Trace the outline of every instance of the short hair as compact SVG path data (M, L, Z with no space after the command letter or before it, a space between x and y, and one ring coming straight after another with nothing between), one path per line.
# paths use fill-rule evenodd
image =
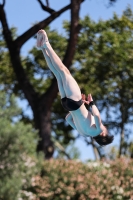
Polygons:
M114 138L114 136L112 135L107 134L106 136L102 136L100 135L93 137L96 142L101 146L104 146L109 144L113 142Z

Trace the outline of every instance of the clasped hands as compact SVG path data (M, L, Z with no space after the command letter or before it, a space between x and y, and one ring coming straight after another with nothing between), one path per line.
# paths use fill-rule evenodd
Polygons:
M85 103L89 105L91 101L92 103L93 100L92 95L90 94L88 94L87 98L85 94L82 94L82 99L83 103Z

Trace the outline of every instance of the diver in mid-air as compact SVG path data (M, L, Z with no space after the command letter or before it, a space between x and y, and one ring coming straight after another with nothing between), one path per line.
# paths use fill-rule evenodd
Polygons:
M48 66L55 76L57 80L60 96L61 94L61 101L63 108L69 112L66 117L67 122L82 135L87 136L85 137L90 136L94 138L97 143L102 146L112 143L114 136L113 136L109 134L107 129L103 124L101 120L100 114L98 109L94 103L91 94L88 94L87 98L83 93L82 95L79 87L76 81L72 76L70 72L62 62L51 46L48 40L47 33L43 30L39 30L37 34L37 47L42 50ZM92 110L92 115L91 112L87 110L86 106L83 104L87 104L91 106Z

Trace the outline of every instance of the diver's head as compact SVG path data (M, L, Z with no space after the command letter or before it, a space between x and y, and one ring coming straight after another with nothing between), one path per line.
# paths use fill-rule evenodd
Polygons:
M101 146L104 146L109 144L113 142L114 136L109 134L107 129L103 124L102 127L102 132L97 136L93 137L96 142Z

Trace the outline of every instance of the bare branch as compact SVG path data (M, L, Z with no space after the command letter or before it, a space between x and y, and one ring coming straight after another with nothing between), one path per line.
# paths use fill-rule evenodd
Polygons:
M4 7L6 2L6 0L3 0L3 2L4 3L0 4L0 6Z
M42 0L37 0L40 4L41 8L45 11L49 12L51 14L55 12L56 11L52 9L50 8L49 8L48 4L48 0L47 2L46 0L47 6L44 5L41 1Z
M43 29L47 26L55 19L61 15L62 13L71 8L71 4L69 4L58 11L53 13L53 14L44 20L40 22L28 30L23 34L17 38L15 42L19 49L20 48L21 48L22 45L29 39L35 35L38 31L38 30Z
M78 38L79 28L80 28L79 21L79 16L80 4L85 0L80 0L74 1L76 0L71 0L71 18L70 33L70 37L69 39L67 48L66 53L64 57L63 62L64 63L66 67L70 68L70 66L71 66L74 55L76 48L75 49Z
M111 0L109 1L111 5L114 3L116 3L117 0Z
M50 1L46 0L46 4L48 8L49 6L49 2Z

